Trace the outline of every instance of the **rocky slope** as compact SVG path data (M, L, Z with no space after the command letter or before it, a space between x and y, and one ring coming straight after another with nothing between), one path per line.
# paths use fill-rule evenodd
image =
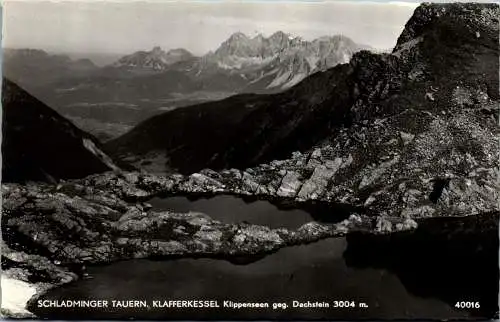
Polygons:
M3 113L2 136L2 182L45 181L55 181L59 179L78 178L84 177L90 174L119 169L108 156L103 153L100 146L92 136L80 130L70 122L36 99L12 82L4 78L2 84L2 103Z
M3 206L2 225L2 290L3 294L18 294L15 301L2 302L2 313L8 316L28 317L32 314L26 310L27 301L34 295L42 293L52 287L85 277L84 264L101 263L130 258L184 256L204 256L237 260L237 256L262 255L286 246L344 234L352 227L372 226L371 220L354 215L349 219L334 225L325 225L312 222L292 231L245 224L223 224L197 212L184 214L152 211L147 204L139 202L128 203L144 196L138 179L143 180L136 173L119 176L109 174L90 178L86 181L67 182L56 185L32 184L25 185L7 184L2 185ZM151 175L145 180L152 180L147 188L168 191L179 178L160 178ZM186 191L204 188L185 181ZM114 184L115 189L108 189ZM134 181L140 185L135 186Z
M454 158L453 167L465 167L459 174L464 175L475 164L493 166L498 152L496 142L490 139L499 137L496 123L498 95L498 23L493 14L497 10L495 5L481 7L484 13L468 12L477 7L462 5L438 7L443 13L430 12L436 8L422 6L410 21L392 53L377 55L365 51L355 54L350 63L313 75L291 89L275 95L242 95L215 102L168 112L145 121L123 136L109 143L107 147L113 155L133 161L159 158L166 161L165 168L172 168L184 173L197 171L205 167L216 169L236 167L243 168L272 160L288 158L292 152L308 150L314 146L337 149L335 157L349 159L348 145L358 150L361 165L354 158L356 170L371 163L382 164L382 159L404 165L413 173L410 163L444 164L433 169L437 171L451 163L446 158ZM432 22L420 21L420 16L433 17L438 15ZM373 152L366 155L364 145Z
M161 176L140 172L110 172L52 184L3 184L2 247L3 282L25 290L18 302L6 309L26 315L25 304L33 294L86 275L82 265L129 258L184 256L210 256L231 259L238 255L265 254L281 247L347 234L349 245L345 255L350 265L382 267L395 271L409 290L419 295L437 297L453 305L456 300L482 301L483 309L472 314L491 319L497 311L494 281L498 280L498 217L500 213L498 173L499 148L498 107L498 4L422 4L408 22L392 54L377 55L367 52L356 54L350 63L312 76L283 94L266 96L246 95L200 107L186 108L184 113L168 113L150 121L127 136L115 150L126 155L133 152L139 163L152 153L168 153L167 165L187 172ZM295 230L277 229L247 224L224 224L198 213L181 214L151 209L146 200L156 196L215 194L220 193L252 196L294 207L322 204L330 205L330 220L316 220ZM459 288L464 298L456 299L448 290ZM418 280L422 269L430 279ZM227 168L210 170L205 167Z
M315 142L330 134L334 125L343 122L344 116L330 108L325 108L329 101L334 105L344 106L341 98L332 102L333 92L343 92L349 89L344 85L328 87L322 86L327 78L331 83L342 82L345 66L338 70L319 73L285 93L268 96L245 94L234 96L224 100L187 107L162 114L144 121L125 135L107 143L106 148L114 156L134 162L142 162L157 158L168 159L168 164L161 164L160 167L171 167L183 173L187 173L199 170L205 167L218 169L233 167L241 167L287 156L291 152L298 149L307 149Z
M296 230L276 229L248 224L223 224L201 213L175 213L167 211L157 212L146 202L151 196L175 194L193 194L236 193L253 195L252 189L241 187L237 181L223 183L202 174L188 176L176 175L165 177L136 173L116 174L108 173L104 175L95 175L82 180L68 181L56 185L42 184L4 184L2 188L3 204L2 229L2 285L18 291L24 288L26 296L10 306L2 304L3 313L12 316L13 312L25 317L31 315L24 307L32 295L39 294L52 287L85 277L85 265L126 259L151 257L168 259L183 256L198 256L220 258L237 262L251 255L264 255L286 246L311 242L323 238L347 235L352 245L347 259L357 266L360 258L364 258L366 265L383 266L397 261L363 256L365 250L359 250L358 246L366 240L385 240L383 236L401 231L407 243L418 246L422 239L421 235L431 234L442 244L459 250L477 264L467 277L460 279L464 285L474 284L479 275L484 282L494 280L497 273L488 265L480 266L479 258L494 258L497 249L490 245L492 236L497 239L499 211L478 215L452 218L443 216L440 221L410 213L403 216L392 214L371 214L361 209L351 211L347 219L325 222L309 222ZM464 288L464 296L484 301L484 308L476 315L490 318L496 312L492 304L491 287L481 290L477 288ZM262 197L297 207L308 203L284 198L274 199L269 185L260 185L246 178L247 184L258 188ZM451 302L454 298L438 290L434 293L432 284L425 296L438 297ZM412 281L401 267L395 272L405 278L404 282L411 286ZM485 246L484 250L469 245L472 241ZM331 211L332 218L345 215L341 212ZM438 253L437 242L432 249L442 258L446 253ZM418 252L422 262L428 262L426 257ZM471 218L478 224L470 226ZM397 246L398 234L394 238ZM357 237L360 232L364 238Z

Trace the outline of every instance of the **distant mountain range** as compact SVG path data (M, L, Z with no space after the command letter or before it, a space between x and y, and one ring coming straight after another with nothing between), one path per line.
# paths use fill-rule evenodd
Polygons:
M56 93L65 91L64 84L80 84L83 88L86 83L95 82L104 79L112 79L116 81L142 76L152 76L141 80L143 89L159 78L167 78L178 83L174 88L167 86L150 95L166 97L172 92L191 92L195 90L230 90L234 92L261 92L278 91L291 87L310 74L347 62L355 52L370 47L357 44L347 37L338 35L321 37L312 41L307 41L279 31L266 38L260 34L251 38L240 32L234 33L213 52L197 57L185 49L180 48L165 51L158 46L149 51L139 51L122 57L112 64L100 68L87 59L72 60L66 55L50 55L41 50L29 49L7 49L4 56L4 74L24 87L36 91L51 89ZM121 98L111 87L110 96ZM127 93L133 97L134 88L128 88ZM80 89L76 88L71 91L77 94Z
M134 71L139 72L147 70L159 72L164 72L170 70L182 71L193 78L208 79L215 75L221 74L232 75L240 79L236 84L238 92L257 92L282 90L293 86L312 73L327 69L341 63L347 63L353 54L362 49L368 49L368 46L359 45L347 37L338 35L321 37L312 41L306 41L298 37L294 37L279 30L267 38L260 34L252 38L240 32L234 33L214 52L210 52L201 57L196 57L185 49L176 49L165 52L159 47L155 47L150 52L140 51L122 58L112 66L129 68Z
M74 60L66 55L52 55L42 50L34 49L3 49L3 64L2 69L4 75L8 75L11 79L28 88L34 88L46 85L64 78L70 78L88 75L98 70L98 68L90 59L80 59Z
M124 128L135 125L153 115L180 107L228 97L240 93L275 93L294 86L309 75L348 62L353 54L368 46L359 45L347 37L338 35L321 37L312 41L307 41L279 31L266 38L262 34L251 38L239 32L233 34L214 51L200 57L194 55L185 49L179 48L166 51L158 46L149 51L140 51L121 57L111 64L101 67L97 66L87 59L71 59L66 55L51 55L41 50L27 49L10 49L5 52L3 65L4 75L65 116L71 118L80 127L103 139L109 139L119 134L113 132L114 124Z

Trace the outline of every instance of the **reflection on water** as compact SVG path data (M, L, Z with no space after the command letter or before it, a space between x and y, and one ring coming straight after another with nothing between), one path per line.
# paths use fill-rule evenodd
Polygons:
M324 240L313 244L285 248L256 262L246 265L235 265L223 260L209 259L181 259L164 261L134 260L116 263L106 266L90 267L88 271L92 279L82 280L48 292L44 299L100 299L147 300L151 304L153 300L215 299L221 301L283 302L290 306L286 309L172 309L164 308L134 309L41 309L34 307L33 311L43 317L65 319L104 318L173 319L332 319L371 318L387 319L402 318L466 318L466 312L457 312L451 307L437 300L419 298L409 294L396 276L382 269L354 269L347 266L342 256L346 246L346 239L341 238ZM292 300L305 301L325 301L346 300L366 303L368 308L291 308Z
M308 222L315 221L310 213L301 209L280 209L269 201L263 200L246 201L241 198L229 195L220 195L210 198L200 198L193 200L183 196L177 196L165 198L154 198L148 202L157 210L168 210L178 212L185 212L192 211L205 213L214 219L226 223L237 223L246 222L258 225L264 225L273 228L284 228L295 229Z

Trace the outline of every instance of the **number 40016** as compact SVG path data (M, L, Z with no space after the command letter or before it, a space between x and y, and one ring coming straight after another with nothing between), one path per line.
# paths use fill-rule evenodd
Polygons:
M472 302L463 301L459 302L456 302L455 307L458 308L463 309L476 308L480 308L480 303L478 302Z

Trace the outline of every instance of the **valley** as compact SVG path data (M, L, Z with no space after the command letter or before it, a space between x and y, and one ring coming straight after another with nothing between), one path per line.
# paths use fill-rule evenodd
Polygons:
M218 100L240 93L267 93L280 91L293 86L309 75L348 61L353 53L369 46L361 46L344 36L322 37L310 42L277 31L267 39L261 35L251 38L241 33L234 33L216 50L198 58L185 49L173 49L166 52L158 46L149 51L140 51L122 57L113 63L102 67L96 66L89 60L71 60L68 56L48 54L40 50L18 49L8 50L4 64L4 74L10 79L18 83L38 98L65 116L71 118L83 129L106 141L119 136L124 130L160 113L180 107ZM53 68L50 73L45 70ZM84 123L81 118L88 120Z

